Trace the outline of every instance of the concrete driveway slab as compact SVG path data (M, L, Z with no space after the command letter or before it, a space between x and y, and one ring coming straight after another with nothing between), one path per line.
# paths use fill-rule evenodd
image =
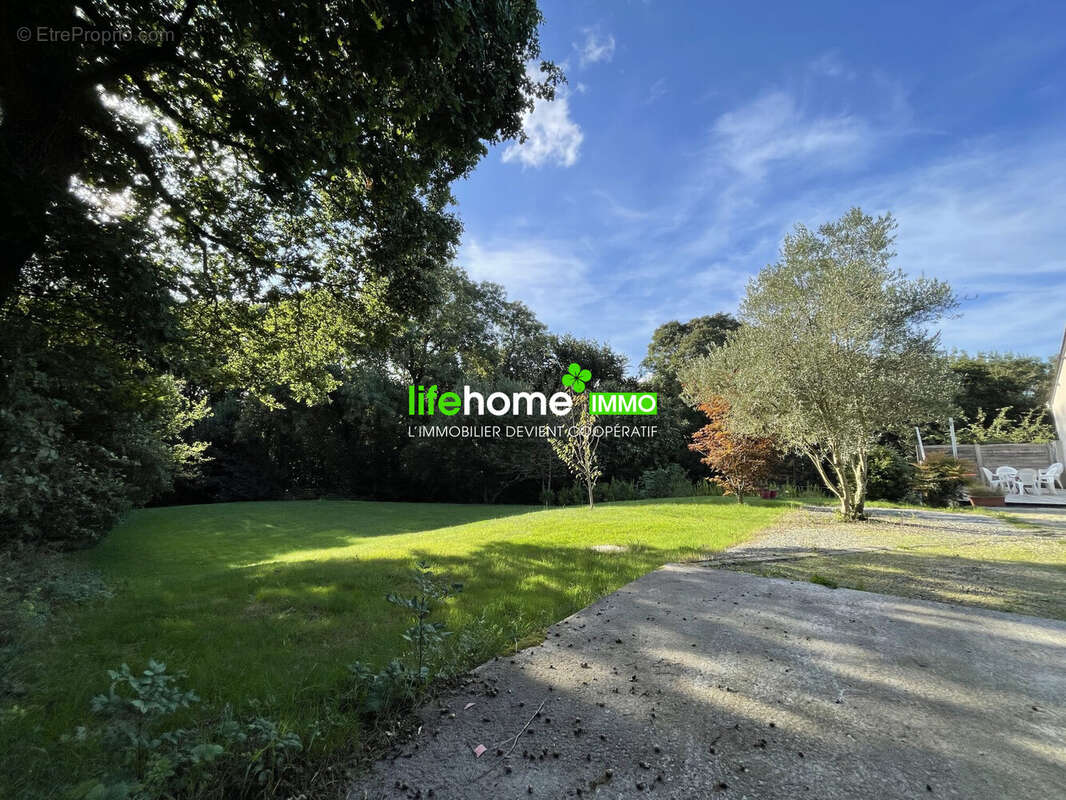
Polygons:
M626 798L650 795L667 798L1018 798L1066 798L1066 624L1062 622L762 577L692 565L669 565L640 579L554 626L543 644L481 666L458 689L422 710L421 732L350 791L349 798Z

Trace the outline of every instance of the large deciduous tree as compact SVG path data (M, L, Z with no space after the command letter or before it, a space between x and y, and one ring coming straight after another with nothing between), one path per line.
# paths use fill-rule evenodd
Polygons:
M688 362L705 355L725 341L728 335L740 325L730 313L720 313L698 317L685 322L671 321L659 326L654 332L641 367L655 385L675 395L680 389L677 378L679 372Z
M539 13L534 0L363 0L255 2L251 0L45 0L3 6L4 37L0 37L0 398L5 399L0 427L0 538L90 540L104 532L117 512L163 491L190 462L176 438L205 400L232 388L272 403L316 403L341 388L346 368L384 350L382 342L439 296L438 274L453 256L461 225L450 209L450 183L470 171L491 143L521 135L521 120L536 98L549 98L561 74L551 65L528 69L539 57Z
M895 223L890 214L874 218L856 208L813 231L799 224L785 239L777 262L764 268L750 284L740 311L741 326L722 347L690 365L681 378L693 403L719 395L729 404L729 428L739 433L768 436L808 456L830 491L839 499L841 516L850 520L863 518L867 484L867 457L879 434L945 414L950 407L954 384L947 361L938 350L939 334L929 328L956 304L948 285L928 278L910 279L892 265Z
M1001 353L982 353L972 356L965 353L953 353L950 359L952 370L959 377L960 386L955 402L962 414L971 420L976 419L979 411L994 413L998 409L1009 406L1010 410L1005 416L1017 422L1031 412L1044 410L1050 395L1051 381L1054 370L1054 359Z
M0 82L0 303L18 290L30 261L71 224L108 204L125 208L134 203L159 212L155 230L174 240L171 258L183 268L175 288L190 293L233 294L257 301L321 284L347 291L371 287L398 304L420 300L416 277L444 259L458 234L458 223L447 210L450 182L467 173L486 152L486 143L520 135L522 115L536 97L549 97L560 75L549 63L534 81L526 65L539 57L537 30L541 17L534 1L353 0L264 3L251 0L143 0L130 2L46 0L6 11ZM32 33L25 43L13 34L19 25Z

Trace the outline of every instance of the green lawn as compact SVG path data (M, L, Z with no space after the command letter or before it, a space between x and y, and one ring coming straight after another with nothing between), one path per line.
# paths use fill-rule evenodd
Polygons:
M39 632L15 666L15 678L29 689L23 697L4 699L0 722L0 786L47 786L70 781L87 767L70 761L56 741L88 717L89 698L106 687L105 670L126 662L139 668L152 656L189 673L188 685L199 693L207 711L261 700L265 713L306 734L310 723L334 717L341 723L327 728L316 746L321 752L360 745L354 720L338 717L335 700L349 663L357 659L380 664L401 652L400 631L408 624L383 598L387 592L405 589L413 560L429 559L442 574L465 584L465 592L450 600L441 618L461 634L453 666L464 667L539 635L546 626L666 562L699 558L739 542L778 517L788 504L756 501L742 506L723 498L687 498L548 510L523 507L329 501L244 503L138 510L99 546L75 557L98 569L115 591L114 597L63 611ZM596 552L593 545L621 545L622 552Z

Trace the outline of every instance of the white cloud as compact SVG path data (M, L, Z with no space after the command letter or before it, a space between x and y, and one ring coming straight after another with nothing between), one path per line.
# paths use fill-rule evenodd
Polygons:
M602 296L603 290L594 286L589 277L589 253L579 253L581 247L573 242L528 238L501 239L487 243L468 237L461 248L459 262L475 280L490 281L505 286L510 298L520 300L531 308L543 322L556 332L576 331L585 317L584 310L594 305Z
M858 204L871 214L891 210L899 222L896 263L910 274L946 279L961 297L960 317L942 322L943 345L973 351L1004 350L1048 356L1059 347L1066 314L1066 150L1058 130L1050 129L1020 137L959 141L947 153L915 161L915 142L943 135L915 125L904 87L886 76L872 73L857 88L866 92L868 113L834 111L834 106L814 106L818 96L771 91L720 115L714 122L704 161L679 188L672 201L627 217L625 231L617 235L646 267L639 280L655 288L653 298L618 298L635 317L652 307L656 323L736 306L747 278L775 259L783 235L798 221L814 227ZM800 106L798 96L808 97L811 105Z
M686 200L688 213L675 230L674 252L686 256L697 281L704 282L719 296L736 294L742 281L728 279L731 271L748 276L774 259L783 233L799 220L813 227L859 204L869 213L892 212L899 222L896 263L913 276L924 275L948 281L961 297L960 317L942 322L943 345L974 351L999 350L1048 355L1057 349L1066 319L1066 168L1066 147L1052 130L1021 141L986 140L970 144L960 143L953 153L876 177L842 180L837 173L819 172L813 182L797 192L764 160L761 181L726 182Z
M867 153L874 138L870 125L862 118L846 113L830 116L816 116L805 113L789 93L775 91L763 95L745 106L722 114L712 128L713 143L720 157L735 170L752 179L762 179L773 165L789 161L824 167L855 163Z
M526 112L523 122L523 128L526 138L524 142L513 142L503 151L502 160L507 163L517 161L525 167L540 167L547 164L569 167L577 163L584 135L580 127L570 116L569 95L565 87L558 87L554 101L535 99L533 110Z
M613 58L616 45L613 35L601 36L594 28L584 29L585 39L583 44L573 44L574 48L578 51L579 59L581 66L603 62L610 62Z
M667 94L669 90L667 82L665 78L660 78L652 84L644 101L645 104L652 104Z
M808 69L813 75L831 78L854 79L857 73L842 61L836 51L828 51L817 57L808 64Z
M807 71L793 91L774 88L713 117L704 153L676 165L682 177L664 202L635 203L623 184L594 187L587 196L603 228L595 239L562 241L542 239L469 240L461 255L474 276L503 283L511 296L527 302L552 329L604 339L639 362L651 331L662 322L736 308L748 277L776 258L782 236L797 220L814 227L858 204L871 214L891 210L900 222L896 263L910 274L946 279L962 298L961 317L943 322L943 345L971 350L1007 350L1046 356L1058 349L1066 316L1066 143L1056 128L975 141L951 140L920 125L903 85L883 73L832 75L848 68L828 57Z
M944 324L944 343L970 350L1011 350L1046 355L1058 348L1066 318L1066 210L1066 147L1052 134L1046 142L1030 141L1007 145L989 140L930 164L884 180L868 189L865 203L892 210L899 222L898 264L909 272L948 280L962 297L962 317Z

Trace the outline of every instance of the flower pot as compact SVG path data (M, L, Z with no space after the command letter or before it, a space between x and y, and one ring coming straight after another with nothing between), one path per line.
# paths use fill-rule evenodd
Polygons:
M969 499L972 506L977 507L984 507L1005 506L1005 496L995 496L977 497L971 496Z

